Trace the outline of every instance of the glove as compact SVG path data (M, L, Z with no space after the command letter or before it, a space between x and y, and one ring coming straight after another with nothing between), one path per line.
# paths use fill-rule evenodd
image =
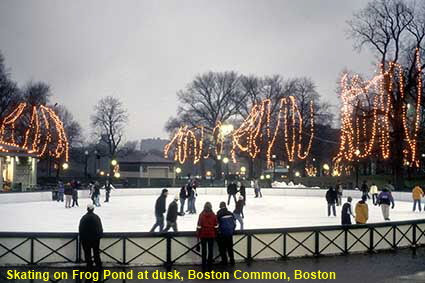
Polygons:
M392 209L394 209L395 205L393 204L391 208Z

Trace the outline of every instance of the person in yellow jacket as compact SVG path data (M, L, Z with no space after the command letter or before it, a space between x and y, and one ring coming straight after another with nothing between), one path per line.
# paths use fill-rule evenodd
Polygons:
M368 205L366 204L367 196L365 195L363 195L361 200L356 204L355 211L355 219L357 224L366 224L368 219L369 213Z
M413 211L416 211L416 205L418 205L419 212L420 211L422 211L421 203L421 199L424 195L424 192L421 187L418 184L413 188L412 192L413 204Z

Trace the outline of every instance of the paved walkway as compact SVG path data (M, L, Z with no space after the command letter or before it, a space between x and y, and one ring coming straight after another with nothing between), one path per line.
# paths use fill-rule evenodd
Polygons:
M293 259L285 261L269 262L255 262L250 265L240 264L226 270L222 268L216 268L215 271L228 271L230 275L231 279L227 280L189 280L187 277L188 270L202 271L198 266L192 267L177 267L177 271L184 277L183 282L203 282L207 281L222 282L243 282L247 280L236 280L232 278L235 270L239 270L253 274L256 272L286 272L291 282L324 282L367 283L371 282L384 283L425 283L425 248L419 248L414 255L411 250L402 250L395 252L390 252L368 255L359 254L355 255L314 258ZM20 268L19 271L24 271L33 270L37 272L45 272L50 271L50 278L49 282L58 282L62 283L69 282L92 282L94 281L83 279L72 279L71 277L73 268L67 267L56 267L52 268L40 268L30 269ZM150 274L156 270L155 268L110 268L111 271L118 272L123 271L127 273L133 271L134 279L101 279L95 282L119 283L146 282L182 282L178 280L141 280L136 278L139 272L149 272ZM294 270L301 270L305 272L314 272L321 271L336 272L336 280L294 280L293 274ZM7 280L7 271L15 268L0 268L0 282L32 283L47 282L42 280ZM62 280L56 280L51 277L54 272L67 272L70 278ZM288 280L248 280L252 282L263 282L267 281L288 282ZM160 271L166 271L165 269L159 268Z

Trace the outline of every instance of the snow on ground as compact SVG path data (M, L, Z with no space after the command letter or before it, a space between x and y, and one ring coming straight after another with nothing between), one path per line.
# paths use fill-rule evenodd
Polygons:
M331 225L340 225L340 207L337 207L337 217L327 217L327 205L323 197L276 196L268 195L258 199L251 196L247 196L247 205L245 209L245 229L274 228L306 226ZM79 199L80 207L65 209L63 202L48 201L25 203L8 203L0 205L0 212L2 216L0 231L64 232L77 232L79 220L86 211L86 205L90 202L89 198ZM155 220L153 210L157 196L153 195L117 196L112 195L110 203L104 203L102 194L102 206L94 210L101 217L105 232L142 232L149 231ZM412 212L412 203L399 201L391 212L390 216L393 221L425 218L425 212ZM213 209L217 212L220 201L227 200L227 196L219 195L199 195L195 204L199 213L205 202L210 201L213 205ZM180 231L195 231L197 215L186 215L178 218L178 226ZM370 222L383 222L379 207L371 205L369 201L370 215ZM167 206L174 196L170 194L167 199ZM229 209L234 210L233 199ZM353 212L355 204L356 199L353 203Z

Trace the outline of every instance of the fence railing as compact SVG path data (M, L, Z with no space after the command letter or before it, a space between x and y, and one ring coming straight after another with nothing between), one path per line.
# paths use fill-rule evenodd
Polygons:
M425 244L425 219L419 220L381 223L364 225L306 227L293 228L267 229L237 231L234 237L234 244L235 260L240 261L246 261L284 259L294 257L347 254L361 252L371 252L398 248L415 247ZM198 241L194 232L179 232L177 233L105 233L101 241L101 257L103 262L124 265L160 265L171 266L175 264L199 264L201 260L201 255L198 248ZM16 232L0 232L0 265L38 265L58 263L80 263L84 258L78 233L38 233ZM216 251L214 255L218 259L219 255L215 244Z

